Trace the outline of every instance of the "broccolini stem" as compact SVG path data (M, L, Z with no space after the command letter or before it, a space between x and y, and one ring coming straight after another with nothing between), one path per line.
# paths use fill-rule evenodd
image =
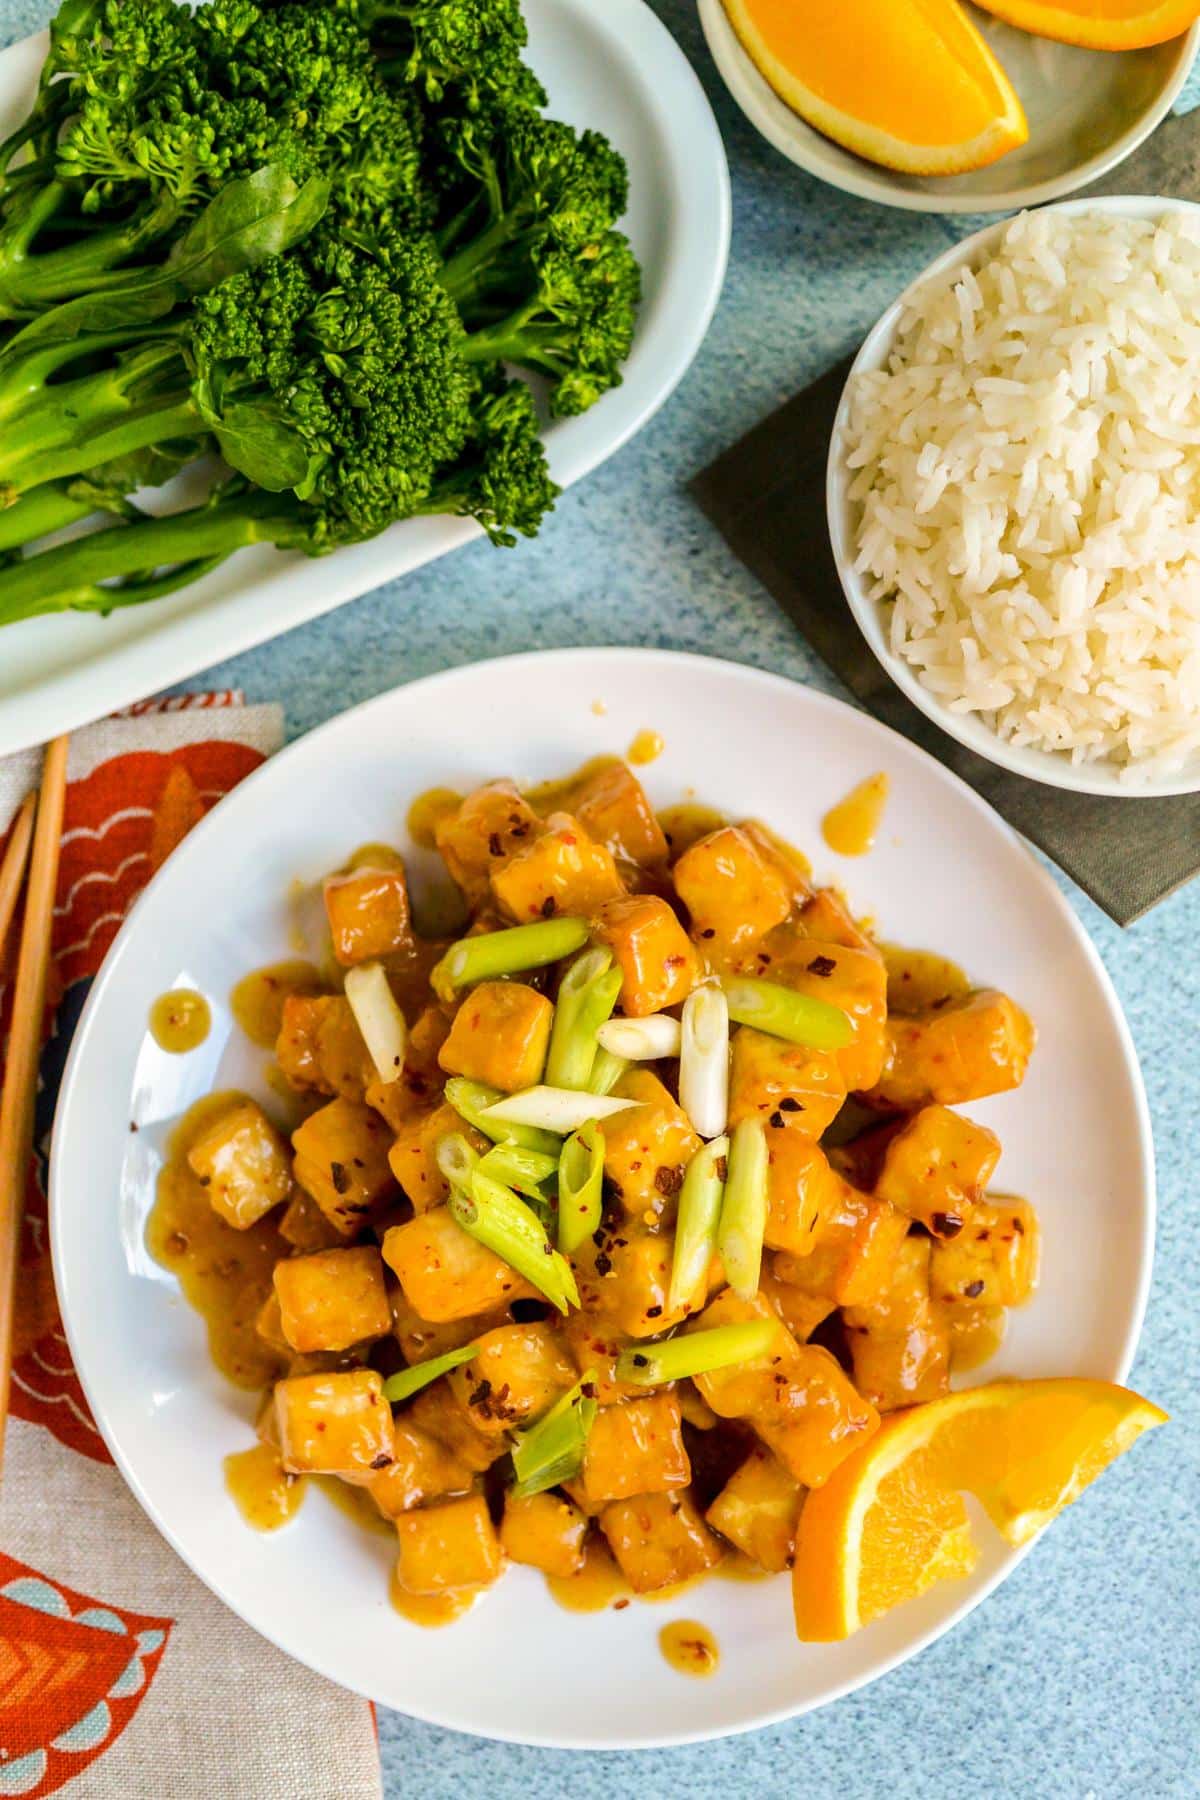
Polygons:
M518 213L503 214L486 227L464 248L449 258L444 265L440 279L453 299L460 303L469 299L479 289L479 274L494 257L508 244L521 228L522 221Z
M61 387L48 396L43 391L53 376L74 361L99 353L105 353L147 340L147 327L141 323L124 328L49 341L40 347L35 345L18 354L18 340L12 340L0 354L0 422L7 421L34 404L62 396ZM181 328L155 326L154 337L181 336Z
M49 485L34 490L0 513L0 553L26 545L80 520L98 510L97 498L75 498L64 487Z
M119 267L174 225L181 211L178 201L166 196L156 199L120 225L84 235L79 241L48 251L30 254L30 247L38 231L54 215L67 191L62 183L52 182L43 189L16 226L0 235L0 319L22 319L55 302L83 294L140 283L145 279L146 269Z
M72 433L70 413L53 414L50 408L39 408L34 416L43 428L41 442L27 434L28 415L20 421L21 440L7 455L0 451L0 506L12 504L18 496L49 482L69 480L101 465L152 446L204 434L207 429L192 398L185 392L183 396L175 395L137 409L116 409L98 420L98 427L80 437L78 420Z

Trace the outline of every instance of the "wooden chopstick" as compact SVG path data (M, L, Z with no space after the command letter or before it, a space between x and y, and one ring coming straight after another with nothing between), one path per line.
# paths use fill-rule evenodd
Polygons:
M35 789L26 796L13 820L3 862L0 866L0 958L2 958L10 926L25 873L33 831L33 820L37 802L37 793Z
M4 1434L8 1411L17 1276L29 1156L32 1147L41 1034L51 948L51 939L66 782L68 739L64 736L52 740L45 753L34 827L25 908L14 986L13 1008L0 1097L0 1470L3 1465Z

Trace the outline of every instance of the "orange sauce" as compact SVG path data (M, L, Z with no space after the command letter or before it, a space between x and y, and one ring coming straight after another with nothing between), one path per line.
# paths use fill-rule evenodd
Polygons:
M389 1589L391 1602L396 1611L411 1622L426 1627L439 1627L453 1622L470 1610L485 1590L478 1587L454 1589L431 1595L416 1595L407 1590L399 1583L397 1571L393 1569Z
M415 844L424 849L434 849L436 841L435 833L438 822L461 804L462 796L448 787L432 787L416 797L408 811L406 823L409 836Z
M823 836L831 849L844 856L861 856L872 848L881 820L889 789L889 780L886 772L879 772L859 784L845 798L826 813L822 823Z
M306 1478L290 1474L282 1468L277 1448L265 1443L258 1443L245 1450L228 1455L224 1460L225 1484L245 1522L259 1531L273 1531L287 1523L299 1509L306 1491Z
M718 829L727 822L724 814L709 807L690 802L666 808L659 812L658 820L668 841L671 861L676 861L690 846L701 838Z
M392 1522L383 1515L365 1488L357 1486L331 1475L313 1477L322 1492L334 1506L359 1527L372 1533L391 1538L395 1536Z
M319 971L309 961L290 959L258 969L243 977L233 989L230 998L231 1009L238 1024L253 1043L263 1048L274 1049L281 1027L284 1002L290 995L319 993L323 988Z
M664 1626L659 1633L659 1645L665 1660L679 1673L693 1677L708 1677L715 1673L719 1664L720 1654L716 1639L708 1628L694 1620L679 1620Z
M350 856L345 865L346 870L353 871L364 869L402 870L404 866L400 853L393 847L383 843L371 841L359 846Z
M553 1599L561 1606L570 1611L584 1613L601 1611L616 1603L629 1603L631 1591L606 1544L600 1537L591 1537L586 1544L583 1567L575 1574L567 1577L546 1576L546 1585Z
M642 729L635 735L626 753L629 763L639 766L648 764L660 757L665 748L665 741L661 734L651 729Z
M598 717L606 716L608 709L606 701L602 699L598 698L591 703L591 710L594 715Z
M208 1036L211 1024L211 1010L204 996L190 988L171 989L159 996L151 1007L148 1020L151 1036L161 1049L172 1054L185 1054L199 1047Z
M730 1551L710 1573L716 1578L739 1582L752 1582L769 1579L773 1572L764 1568L742 1552Z
M888 982L887 1003L889 1012L905 1015L922 1013L946 1001L964 999L971 991L971 983L962 969L952 961L934 952L908 949L881 943L880 948L886 965Z
M589 777L615 764L619 759L608 753L589 759L568 776L534 785L522 790L524 797L533 809L542 817L556 811L572 811L581 787Z
M280 1358L255 1331L256 1316L273 1291L272 1273L275 1262L289 1251L271 1216L244 1230L236 1230L218 1216L187 1161L187 1149L240 1095L227 1093L207 1096L195 1104L176 1125L167 1147L167 1157L158 1179L155 1203L147 1220L145 1240L149 1254L176 1277L189 1304L205 1319L212 1361L235 1386L250 1390L261 1389L280 1374Z
M955 1312L949 1308L950 1338L950 1365L953 1372L964 1373L982 1366L999 1350L1005 1338L1009 1314L1003 1307Z

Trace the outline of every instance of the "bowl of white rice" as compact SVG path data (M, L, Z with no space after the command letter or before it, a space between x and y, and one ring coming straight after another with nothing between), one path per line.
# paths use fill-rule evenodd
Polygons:
M891 307L865 341L847 382L831 439L827 495L832 547L848 602L875 655L910 700L956 740L1006 768L1057 787L1134 797L1200 791L1200 205L1152 198L1115 197L1055 205L993 225L940 257Z

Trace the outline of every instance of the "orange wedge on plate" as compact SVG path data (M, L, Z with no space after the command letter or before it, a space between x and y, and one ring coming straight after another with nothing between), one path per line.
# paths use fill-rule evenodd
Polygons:
M745 50L778 96L817 130L856 153L886 167L917 174L948 175L985 166L1027 139L1028 129L1020 101L986 43L955 0L724 0L725 10Z
M1106 50L1128 50L1155 45L1184 33L1200 16L1200 0L977 0L978 4L998 18L1029 33L1084 47Z
M975 1494L1008 1542L1022 1545L1052 1519L1145 1430L1166 1421L1165 1413L1129 1390L1099 1380L1063 1379L993 1383L889 1416L873 1439L843 1462L825 1486L809 1493L799 1519L793 1577L797 1633L805 1641L841 1640L905 1599L913 1598L941 1579L968 1574L976 1557L962 1494Z

